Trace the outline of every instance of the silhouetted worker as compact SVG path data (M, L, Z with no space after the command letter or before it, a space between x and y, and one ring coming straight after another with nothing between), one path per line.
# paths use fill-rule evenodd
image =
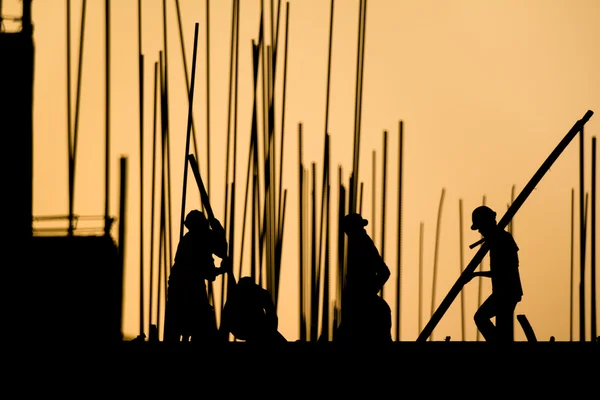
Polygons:
M173 266L169 275L167 302L167 319L165 327L165 341L212 341L218 338L213 308L208 301L205 280L214 281L217 276L226 272L231 267L227 260L227 244L224 230L217 219L212 222L212 229L203 213L198 210L192 210L187 214L184 224L188 231L182 238L178 245ZM213 253L223 260L220 268L215 268Z
M386 301L378 295L391 275L389 269L380 255L374 243L365 230L368 221L356 213L350 213L343 218L342 227L348 238L348 244L346 282L342 307L342 321L333 341L352 342L391 342L391 311Z
M492 293L481 305L474 315L475 322L479 330L486 341L495 342L509 343L514 341L514 314L517 303L521 301L523 294L519 270L518 247L512 235L508 232L497 228L496 213L487 206L479 206L472 213L472 230L478 230L484 238L489 247L490 261L490 271L475 272L469 277L469 281L476 276L487 277L491 278L492 288ZM491 321L492 317L496 317L496 326Z
M278 332L278 318L275 305L269 292L254 282L251 277L243 277L239 281L232 292L228 293L229 297L224 307L221 327L225 332L233 334L237 339L245 341L249 343L285 343L288 341Z

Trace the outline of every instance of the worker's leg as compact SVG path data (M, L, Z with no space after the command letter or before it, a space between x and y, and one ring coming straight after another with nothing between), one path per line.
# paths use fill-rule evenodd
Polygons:
M497 305L493 293L484 301L476 312L474 316L474 320L477 327L480 332L486 341L490 342L494 342L496 339L496 328L490 320L496 315L497 309Z

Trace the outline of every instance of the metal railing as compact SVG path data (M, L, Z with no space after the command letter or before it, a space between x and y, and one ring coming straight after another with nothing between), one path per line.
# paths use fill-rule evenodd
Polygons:
M89 216L73 215L70 219L69 215L49 215L47 216L34 216L32 219L32 228L34 236L61 235L100 235L110 233L111 228L116 219L112 217L106 218L103 216Z

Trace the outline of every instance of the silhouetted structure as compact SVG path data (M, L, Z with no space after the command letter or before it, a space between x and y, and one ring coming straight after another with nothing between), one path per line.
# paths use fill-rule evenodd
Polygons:
M346 286L343 294L342 313L342 320L333 341L343 342L369 342L374 343L391 342L391 310L386 301L378 295L390 276L390 271L364 228L369 222L356 213L348 213L343 220L343 229L348 237L348 257L346 279Z
M217 219L212 221L212 229L203 213L198 210L192 210L187 215L184 223L188 231L182 238L178 246L174 262L169 276L166 320L165 325L165 341L169 342L180 341L217 340L217 329L214 311L208 300L205 280L215 281L216 276L227 272L228 263L218 268L214 265L213 253L222 259L226 259L227 244L224 231Z
M482 234L490 249L490 271L473 272L471 277L479 276L491 278L492 286L492 293L481 305L475 314L474 319L479 330L486 341L507 343L514 341L514 313L517 303L521 301L523 293L519 272L518 246L509 232L497 228L496 217L496 212L486 206L479 206L472 212L472 230L477 230ZM496 326L491 321L491 317L496 317Z

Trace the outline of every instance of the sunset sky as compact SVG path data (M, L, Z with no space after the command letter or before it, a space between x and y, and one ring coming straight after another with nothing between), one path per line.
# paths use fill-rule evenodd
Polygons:
M399 121L404 123L404 156L403 163L401 340L412 341L418 337L418 279L420 226L423 222L423 261L422 325L431 317L437 219L442 196L434 308L440 303L460 274L459 201L463 204L463 250L465 267L477 251L467 247L481 237L470 229L470 212L484 201L502 217L511 200L512 187L516 197L576 121L589 110L596 112L584 128L585 193L591 193L591 142L600 132L600 2L595 0L367 0L362 100L359 180L364 183L363 214L370 222L367 230L381 250L383 131L388 131L385 260L393 273L385 288L385 297L395 314L397 244L398 158ZM299 198L298 187L298 124L303 124L303 164L309 171L316 162L318 200L321 196L331 1L319 0L263 1L270 28L270 4L280 4L280 29L275 86L275 130L279 155L284 75L283 71L286 5L290 6L284 132L283 189L288 192L278 310L280 331L290 342L298 339ZM513 233L518 244L524 296L515 313L527 316L539 340L570 340L571 190L575 195L574 313L573 339L579 339L579 139L577 135L514 217ZM127 338L139 334L140 218L140 147L138 87L138 1L132 0L111 1L110 184L110 214L119 215L119 157L126 156L129 165L123 331ZM33 211L36 216L68 214L66 39L66 0L36 0L31 3L35 46ZM233 0L210 0L210 82L207 87L206 52L206 1L179 0L188 73L191 67L195 23L200 23L193 110L202 178L209 183L211 201L216 217L224 221L225 165L228 112L230 48ZM104 214L105 100L104 0L87 1L74 210L76 214L97 216ZM334 8L328 130L331 142L331 215L337 215L338 166L342 167L346 188L352 167L360 0L336 0ZM179 235L188 104L175 0L166 0L173 255ZM261 0L242 0L240 5L236 191L236 252L239 259L253 99L251 42L258 40ZM145 276L148 280L149 254L154 66L163 50L163 0L143 0L141 49L144 56L144 222ZM74 116L82 0L71 0L71 90ZM461 340L460 302L457 298L434 331L434 340ZM477 306L478 280L474 280L464 288L466 329L465 340L477 340L473 317ZM587 241L586 338L590 338L590 228ZM201 207L193 176L189 173L186 210ZM4 15L21 14L21 1L2 1ZM331 225L331 264L336 266L337 226ZM210 96L210 146L207 150L207 89ZM481 290L485 299L492 289L486 279ZM526 340L522 330L516 323L515 340ZM372 178L373 151L376 159L376 182ZM373 184L375 188L375 216L372 211ZM274 43L267 28L266 45ZM210 177L205 165L210 151Z

